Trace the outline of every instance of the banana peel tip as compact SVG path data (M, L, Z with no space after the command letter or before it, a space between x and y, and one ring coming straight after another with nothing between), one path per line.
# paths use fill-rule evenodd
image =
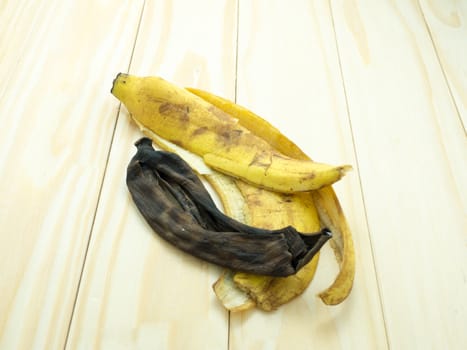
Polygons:
M342 175L344 175L348 172L352 171L353 169L352 165L344 165L341 167L341 171Z

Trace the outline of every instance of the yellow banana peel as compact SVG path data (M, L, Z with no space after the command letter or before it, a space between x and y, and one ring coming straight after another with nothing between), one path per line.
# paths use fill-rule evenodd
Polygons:
M251 132L267 142L278 151L288 156L296 159L307 160L309 159L305 153L294 143L284 135L277 128L267 121L246 108L229 100L200 89L188 87L187 90L215 106L238 120L239 124L246 128Z
M335 192L331 186L327 186L320 189L309 192L312 194L321 222L333 232L333 237L330 242L340 267L339 272L332 285L318 295L324 303L328 305L337 305L347 298L352 289L355 271L355 256L352 235L348 224ZM247 128L260 138L268 142L279 151L288 156L303 160L310 159L305 153L271 124L244 107L238 105L233 102L200 89L186 88L191 92L202 98L238 119L240 124Z
M289 193L313 190L336 182L351 168L349 165L335 166L290 157L279 152L267 142L254 134L240 124L237 119L208 102L186 90L157 77L138 77L121 73L115 78L111 92L125 105L132 117L145 127L161 137L174 143L202 157L207 165L221 172L243 180L252 184L275 191Z

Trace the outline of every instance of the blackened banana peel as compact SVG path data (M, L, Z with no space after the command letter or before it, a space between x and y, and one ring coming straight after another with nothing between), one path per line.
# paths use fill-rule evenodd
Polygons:
M157 234L183 251L211 263L231 269L255 274L282 277L293 275L310 261L331 236L331 232L327 228L312 234L303 234L290 226L277 230L265 230L246 225L223 214L217 207L202 183L187 163L174 153L154 150L150 138L143 138L136 142L137 152L130 162L127 169L127 186L136 205L143 216Z

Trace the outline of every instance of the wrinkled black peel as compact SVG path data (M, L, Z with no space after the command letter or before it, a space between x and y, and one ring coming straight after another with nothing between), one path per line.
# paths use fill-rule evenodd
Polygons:
M186 162L174 153L154 150L150 138L142 138L136 142L137 152L128 165L126 182L134 202L145 219L157 234L185 252L204 260L230 269L257 274L282 277L294 274L309 262L331 236L331 232L327 229L311 234L303 234L290 226L277 230L267 230L248 226L225 215L219 210L200 180Z

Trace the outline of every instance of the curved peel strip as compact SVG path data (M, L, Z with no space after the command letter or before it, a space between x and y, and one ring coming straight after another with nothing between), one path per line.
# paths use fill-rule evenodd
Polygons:
M353 283L355 271L355 255L351 232L349 228L341 207L336 195L331 186L328 186L311 192L321 220L325 226L329 227L333 233L333 237L331 241L335 254L337 260L340 266L340 270L332 285L318 295L326 305L335 305L340 303L347 298L351 291ZM307 155L277 129L269 123L244 107L238 105L231 101L202 90L191 88L187 88L190 92L202 98L227 113L238 119L240 124L248 129L259 137L268 142L279 151L287 156L305 160L310 159Z
M213 289L216 295L222 303L224 307L230 311L235 312L248 310L256 305L254 301L250 297L247 293L237 288L233 280L233 273L226 270L217 281L213 284Z
M321 221L333 232L332 246L335 252L336 257L340 266L340 270L338 275L332 285L318 295L324 303L328 305L336 305L342 302L350 294L353 284L355 269L355 259L353 243L351 233L341 207L335 194L331 186L312 192L314 200L320 216Z
M235 180L229 176L213 171L212 174L206 175L204 176L219 197L224 209L225 213L231 217L241 222L246 223L250 221L250 213L245 207L244 199L236 184Z
M274 278L266 276L257 276L241 272L238 272L233 275L233 280L236 286L247 293L254 301L259 308L265 311L271 311L288 302L299 295L303 293L310 283L313 278L317 268L319 258L317 254L312 260L294 275L283 278L278 277Z

